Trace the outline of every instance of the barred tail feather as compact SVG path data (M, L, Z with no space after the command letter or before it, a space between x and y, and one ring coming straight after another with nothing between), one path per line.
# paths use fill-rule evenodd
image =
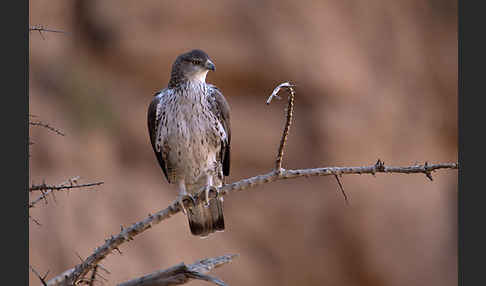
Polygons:
M187 216L190 228L192 234L198 236L205 237L212 233L216 231L223 231L225 227L224 224L223 207L223 203L221 199L213 198L209 200L209 206L207 207L202 204L188 209Z

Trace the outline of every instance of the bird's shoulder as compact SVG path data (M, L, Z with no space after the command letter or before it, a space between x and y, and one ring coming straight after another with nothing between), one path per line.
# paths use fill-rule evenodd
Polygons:
M211 112L217 117L223 128L226 135L223 140L221 150L221 160L223 167L223 172L224 176L229 176L230 170L230 153L231 135L230 112L230 108L228 103L220 90L214 85L208 84L209 95L208 98L211 108Z
M162 169L164 174L169 182L171 182L171 178L169 173L170 169L167 164L167 160L166 155L162 147L163 140L164 134L161 133L161 125L160 127L161 119L161 104L166 97L167 93L167 89L155 92L154 97L149 105L147 117L148 128L151 144L155 153L157 159Z
M174 92L172 88L165 88L163 89L158 91L154 93L151 103L152 104L157 104L164 101L168 98L169 98L171 94L175 93Z
M206 85L207 87L208 93L209 95L214 97L218 97L220 96L224 98L224 97L221 90L219 88L212 84L207 83Z
M219 118L219 116L224 117L220 119L229 120L230 107L226 99L220 89L215 86L211 84L207 84L208 88L208 100L212 108L212 110Z
M219 88L211 84L208 84L208 100L210 107L211 111L218 119L222 125L227 135L228 144L231 140L231 135L230 112L230 108L228 103L226 99L222 93Z
M161 116L161 109L163 109L166 104L166 103L170 101L170 95L174 93L175 92L171 89L169 88L165 88L161 90L156 92L153 97L149 105L148 111L149 117L150 117L157 122L160 120Z

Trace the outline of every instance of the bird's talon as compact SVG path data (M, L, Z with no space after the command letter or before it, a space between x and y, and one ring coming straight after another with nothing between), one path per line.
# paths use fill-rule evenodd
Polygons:
M188 196L192 202L194 206L195 206L197 202L195 197L194 196L189 194Z
M214 188L214 190L216 193L216 197L214 198L218 199L222 199L221 195L220 197L221 192L217 189L219 188Z
M178 202L184 215L187 215L187 211L184 205L184 199L188 198L192 200L194 203L194 198L192 196L188 195L182 195L178 197Z
M211 186L207 186L209 187L206 187L205 192L205 202L204 206L207 207L209 207L209 193L211 189Z
M187 215L187 211L186 211L182 198L180 201L179 199L179 204L181 208L182 213L185 215Z

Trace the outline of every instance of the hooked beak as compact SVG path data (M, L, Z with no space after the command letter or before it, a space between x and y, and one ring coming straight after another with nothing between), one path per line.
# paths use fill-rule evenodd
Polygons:
M208 59L205 64L205 68L209 70L215 71L216 68L215 67L214 63L210 60Z

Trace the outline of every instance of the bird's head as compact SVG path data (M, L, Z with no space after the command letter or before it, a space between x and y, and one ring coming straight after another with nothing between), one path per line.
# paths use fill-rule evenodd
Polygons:
M171 81L175 80L177 82L184 81L184 80L205 82L206 76L209 70L215 71L215 66L208 56L204 51L196 49L178 56L172 67Z

